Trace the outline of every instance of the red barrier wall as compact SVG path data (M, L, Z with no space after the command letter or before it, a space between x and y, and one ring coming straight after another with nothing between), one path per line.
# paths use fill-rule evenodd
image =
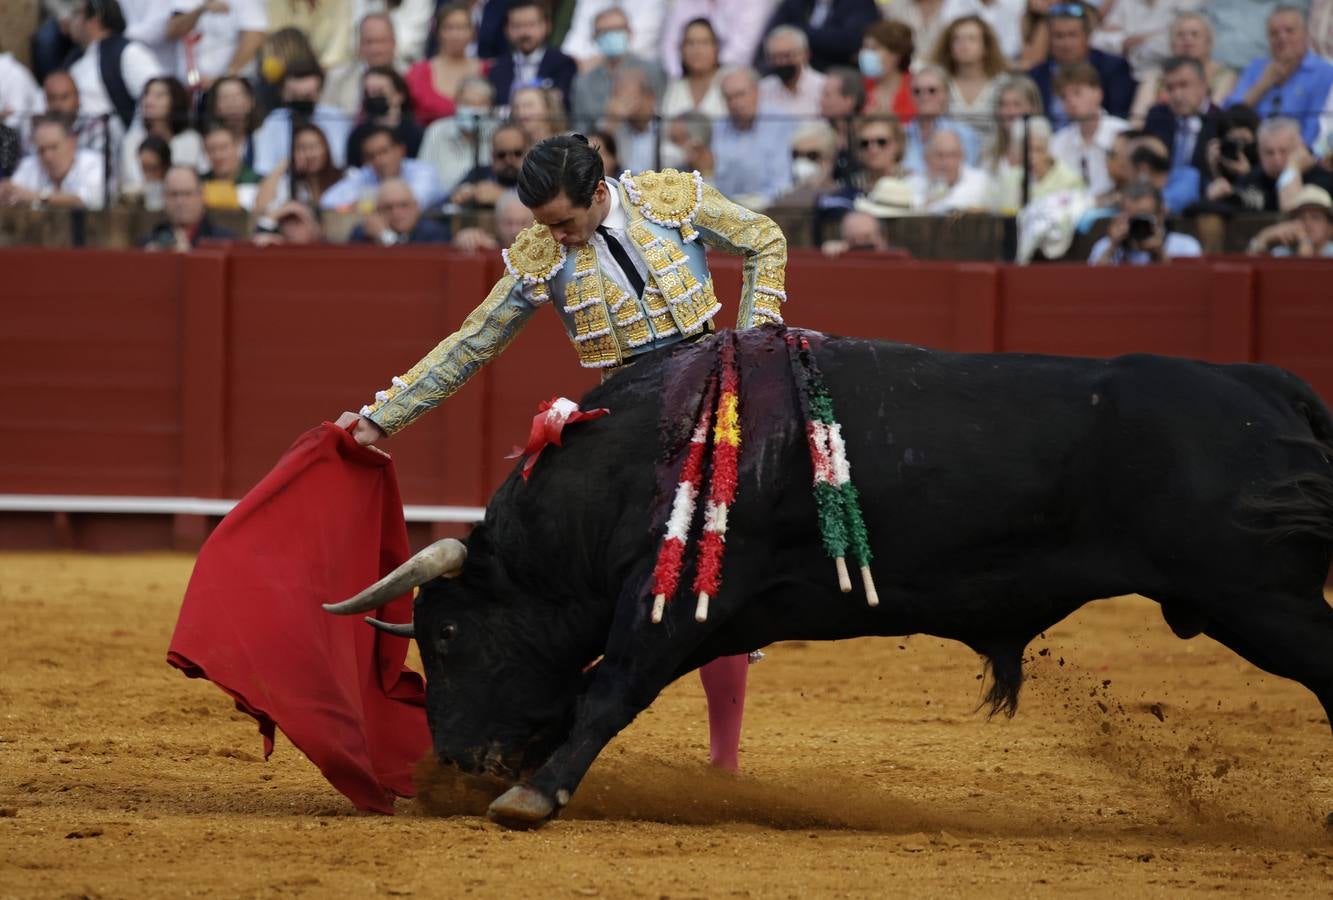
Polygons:
M1 250L4 312L0 377L9 408L0 449L0 493L239 497L302 431L346 409L357 409L395 374L402 373L461 321L501 273L499 259L414 248L261 249L242 246L180 255L106 251ZM1333 399L1333 264L1222 259L1189 265L1107 270L1072 266L1021 267L825 257L810 251L793 251L788 272L788 319L802 326L965 351L1023 351L1101 356L1144 351L1223 361L1260 360L1290 368ZM537 403L556 394L579 396L598 376L580 368L555 316L542 309L507 352L450 401L392 441L405 499L409 503L481 505L513 465L502 456L524 439ZM713 254L715 281L726 308L718 324L733 324L742 266L737 258Z

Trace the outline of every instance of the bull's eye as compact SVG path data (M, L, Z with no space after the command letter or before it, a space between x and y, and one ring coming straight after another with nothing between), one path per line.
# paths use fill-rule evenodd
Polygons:
M457 636L458 630L457 625L453 623L446 623L441 627L440 636L442 640L450 640Z

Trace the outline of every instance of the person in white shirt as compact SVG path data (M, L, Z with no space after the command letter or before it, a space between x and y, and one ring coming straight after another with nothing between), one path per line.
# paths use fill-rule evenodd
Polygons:
M125 37L141 44L152 53L157 60L159 71L172 74L176 68L178 49L176 42L167 36L167 26L172 14L171 4L162 0L119 0L126 22Z
M133 195L141 193L145 181L139 157L140 147L148 135L156 135L168 143L172 165L193 168L201 172L206 169L207 162L202 139L198 132L189 127L190 97L183 85L174 77L166 76L150 80L145 87L141 98L138 115L126 133L120 149L120 193Z
M483 76L470 76L461 82L455 98L457 106L455 115L437 120L427 127L417 159L434 167L440 184L451 189L475 166L489 164L491 139L499 123L492 113L493 87Z
M1167 230L1161 194L1157 188L1144 180L1127 185L1122 195L1119 212L1111 221L1106 235L1094 244L1087 263L1094 266L1139 265L1158 263L1180 257L1197 257L1202 255L1202 247L1194 237Z
M727 113L726 104L720 88L721 70L719 37L708 19L697 19L690 22L685 29L678 48L679 64L682 68L681 75L669 82L662 100L660 113L663 119L670 119L687 112L698 112L714 120L724 117Z
M179 42L177 74L186 85L207 89L219 78L225 75L250 75L267 30L267 14L263 0L170 0L172 12L166 31L168 39Z
M359 168L349 169L341 180L322 195L319 205L326 209L348 209L363 203L371 205L380 185L389 179L400 179L407 183L421 208L428 209L435 207L445 198L432 166L418 160L405 158L405 148L392 130L384 126L372 126L362 137L362 151L366 164Z
M395 59L396 39L391 19L384 12L369 13L359 20L357 31L358 39L355 59L334 68L326 73L320 102L324 105L340 110L351 119L360 113L363 99L362 82L365 72L371 67L392 67Z
M20 163L11 181L0 181L0 205L30 205L34 207L102 209L105 203L104 160L96 153L79 149L68 124L58 116L39 117L33 128L34 155L27 157Z
M3 52L0 56L0 121L12 128L21 129L25 128L30 117L40 113L45 107L42 91L29 69L17 60L11 53Z
M927 144L925 152L926 172L909 176L908 183L912 191L914 209L928 214L988 210L993 193L992 180L983 170L966 165L962 139L952 126L946 125L935 129Z
M793 26L777 26L765 39L765 52L772 74L763 77L759 84L759 110L762 117L811 118L817 116L825 76L809 67L810 54L808 39L804 32ZM799 123L792 121L792 127Z
M632 24L628 52L644 60L653 61L657 59L663 24L669 5L661 0L577 0L569 28L561 46L562 51L580 62L581 67L595 64L602 53L597 44L595 23L599 15L610 9L621 9Z
M1071 122L1057 131L1050 141L1050 152L1082 178L1094 196L1099 196L1112 189L1113 183L1107 171L1106 157L1117 135L1129 126L1124 120L1106 113L1102 108L1103 95L1100 78L1095 68L1090 63L1080 63L1062 69L1055 86Z
M126 24L117 0L85 0L71 22L71 35L84 50L69 70L80 95L80 113L86 116L100 116L111 113L118 115L122 129L128 128L133 120L136 103L148 81L163 74L156 57L144 46L135 42L127 42L123 36ZM102 52L118 53L119 57L119 82L108 83L103 77L101 59Z
M372 65L389 65L402 71L415 62L425 57L432 22L440 4L432 0L353 0L350 22L361 22L367 15L384 14L391 25L394 43L394 56L389 62Z

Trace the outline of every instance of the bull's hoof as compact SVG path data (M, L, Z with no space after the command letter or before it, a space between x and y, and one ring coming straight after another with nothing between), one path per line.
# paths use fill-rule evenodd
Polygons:
M551 817L556 808L554 802L539 791L526 785L516 785L492 802L489 807L487 814L490 819L505 827L519 829L526 829L538 827Z

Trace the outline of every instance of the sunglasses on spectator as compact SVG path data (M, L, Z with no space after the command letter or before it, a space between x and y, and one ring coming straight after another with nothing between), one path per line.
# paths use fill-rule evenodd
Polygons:
M1051 6L1047 12L1048 17L1063 17L1082 18L1087 15L1087 11L1083 5L1076 3L1064 3Z
M892 139L887 137L881 137L877 138L862 138L859 142L860 148L864 150L869 149L872 145L881 148L885 147L892 143Z
M525 151L522 149L500 150L498 149L493 152L493 156L500 159L509 158L520 159L525 155Z
M814 150L808 151L792 150L792 159L805 159L817 162L822 159L822 155L820 151Z

